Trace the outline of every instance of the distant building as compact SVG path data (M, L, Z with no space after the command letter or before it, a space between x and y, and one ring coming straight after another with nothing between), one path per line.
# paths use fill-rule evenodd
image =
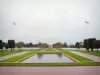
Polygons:
M52 48L52 45L49 45L49 48Z
M63 44L59 42L52 45L54 46L52 47L57 48L63 48Z
M50 46L46 43L42 43L40 41L37 45L36 43L36 47L44 48L48 48Z

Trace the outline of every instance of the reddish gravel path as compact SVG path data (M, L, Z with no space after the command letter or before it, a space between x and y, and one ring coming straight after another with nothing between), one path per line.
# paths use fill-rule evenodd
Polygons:
M77 67L73 66L75 67L0 67L0 75L100 75L100 66L75 66Z
M2 56L0 57L0 61L10 58L21 55L26 53L28 52L19 52L21 53L9 54L11 55Z
M74 51L69 51L73 53L81 56L92 60L96 62L100 62L100 57L88 54L80 52Z

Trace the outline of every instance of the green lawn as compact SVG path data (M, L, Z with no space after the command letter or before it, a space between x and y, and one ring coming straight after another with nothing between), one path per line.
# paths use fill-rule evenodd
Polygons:
M62 51L71 51L68 49L57 48L57 50Z
M17 56L10 58L0 61L1 62L15 62L24 58L36 53L36 51L29 51L29 52L19 56Z
M42 48L40 49L33 49L35 50L31 49L24 49L21 51L20 51L17 49L16 49L13 51L4 50L0 51L0 56L5 56L11 54L19 53L25 51L37 51L35 52L42 50Z
M25 49L22 51L40 51L44 49L45 48L41 48L37 49Z
M78 50L76 51L81 52L93 55L98 56L100 56L100 51L96 52L98 51L92 51L94 52L89 51L88 53L88 51Z
M93 61L86 58L80 56L72 53L67 50L59 49L59 51L61 51L65 53L67 55L68 55L77 60L81 62L66 63L19 63L21 62L15 63L15 62L20 60L31 55L36 53L37 52L41 50L42 49L38 49L38 50L31 51L32 50L26 50L24 51L29 51L28 53L18 56L13 57L2 61L0 61L0 66L100 66L100 62L93 62ZM54 52L52 51L56 52L57 51L53 48L47 48L46 52L47 51L51 51ZM18 50L18 52L19 52L19 51ZM21 51L20 50L20 52L21 52Z
M72 53L68 51L61 51L63 52L67 55L68 55L77 60L81 62L88 61L86 62L91 61L92 61L92 60L82 57L78 55Z
M0 66L100 66L100 62L76 62L74 63L0 63Z
M44 51L57 51L53 48L48 48Z
M5 56L6 55L18 53L23 51L16 50L12 51L13 52L6 50L2 51L0 51L0 56Z

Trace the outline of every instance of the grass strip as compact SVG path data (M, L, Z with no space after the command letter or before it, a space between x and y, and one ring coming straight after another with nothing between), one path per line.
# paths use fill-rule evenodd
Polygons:
M44 51L57 51L53 48L48 48Z
M31 51L29 52L19 56L17 56L10 58L0 61L1 62L15 62L22 59L31 55L37 52Z
M0 56L5 56L11 54L19 53L23 51L16 50L11 52L12 51L3 50L5 51L0 51Z
M42 48L38 48L40 49L23 49L23 51L40 51L44 49Z
M20 51L17 49L16 49L13 51L4 50L0 51L0 56L4 56L12 54L18 53L26 51L37 51L35 52L40 51L43 49L41 48L39 49L24 49L21 51Z
M75 63L0 63L0 66L100 66L100 62L77 62Z
M68 51L62 51L67 55L68 55L77 60L81 62L88 61L92 61L92 60L82 57L78 55L72 53Z

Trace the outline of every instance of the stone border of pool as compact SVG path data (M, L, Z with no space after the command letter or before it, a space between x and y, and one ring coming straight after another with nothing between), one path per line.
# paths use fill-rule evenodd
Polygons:
M69 58L75 62L80 62L74 58L73 58L70 56L64 53L62 54Z
M37 54L62 54L64 52L53 52L44 51L40 52L37 52Z

